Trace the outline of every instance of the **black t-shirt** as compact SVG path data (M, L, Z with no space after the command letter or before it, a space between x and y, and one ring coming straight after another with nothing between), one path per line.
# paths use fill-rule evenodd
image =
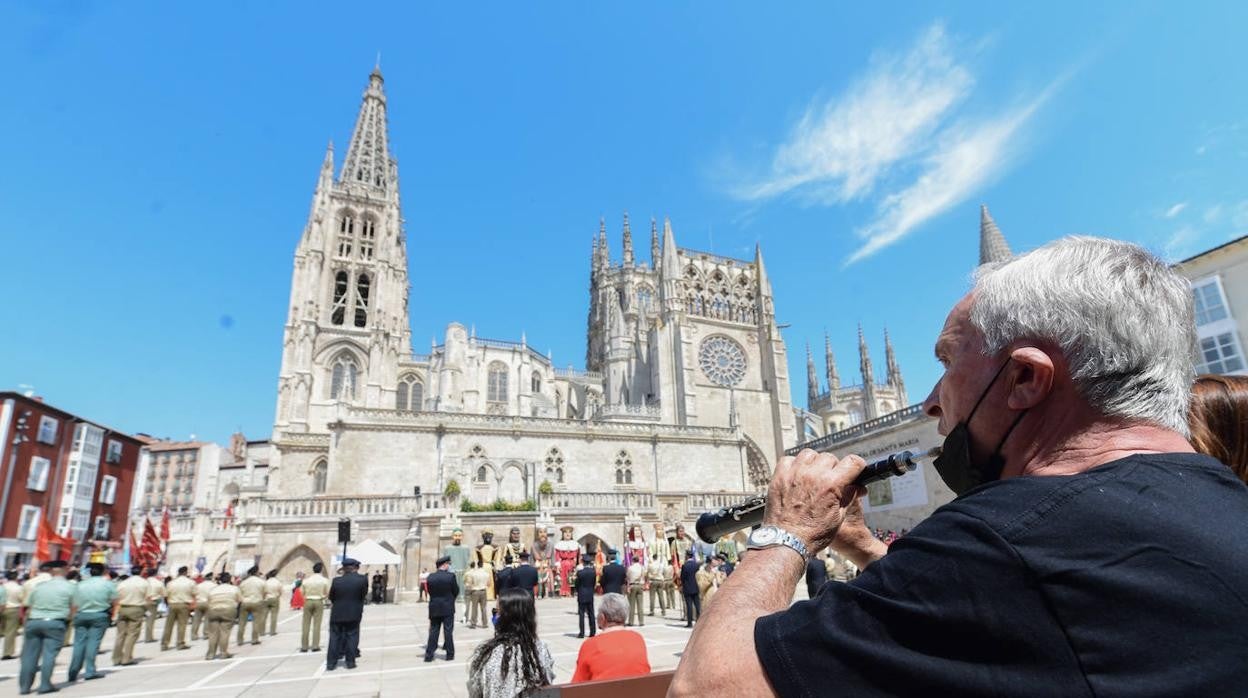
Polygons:
M849 583L829 582L816 598L756 621L755 647L772 686L781 696L848 695L1166 695L1226 696L1248 694L1248 489L1220 462L1197 454L1134 455L1073 476L1021 477L982 485L938 510Z

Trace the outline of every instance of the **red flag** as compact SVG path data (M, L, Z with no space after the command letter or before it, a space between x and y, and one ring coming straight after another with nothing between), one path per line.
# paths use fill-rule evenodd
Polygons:
M34 560L40 563L46 562L51 559L49 545L51 541L51 537L55 534L51 531L50 527L45 519L40 518L37 532L34 556Z
M141 555L143 559L143 563L145 567L154 567L160 558L161 548L160 541L155 528L149 518L146 518L142 539L141 550Z
M160 541L168 542L170 538L170 515L168 506L164 506L160 528Z
M142 551L136 540L132 526L128 526L129 545L130 555L130 564L133 565L143 566L142 557ZM126 570L127 574L130 571Z

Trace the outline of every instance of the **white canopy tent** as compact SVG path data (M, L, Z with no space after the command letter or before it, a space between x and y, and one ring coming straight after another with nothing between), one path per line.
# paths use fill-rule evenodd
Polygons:
M354 545L348 544L347 556L358 561L361 566L390 565L400 566L401 562L401 557L395 553L391 552L370 538ZM341 566L342 553L334 555L334 567Z

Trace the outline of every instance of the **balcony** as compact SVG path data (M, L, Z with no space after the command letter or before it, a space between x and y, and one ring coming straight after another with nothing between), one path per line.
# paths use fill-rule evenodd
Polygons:
M661 417L661 405L656 402L648 405L634 405L618 404L601 406L595 411L594 420L606 420L658 422Z
M555 492L550 494L539 495L539 509L543 511L568 512L585 512L589 513L610 512L624 513L628 512L651 511L655 510L655 499L653 493L631 492Z
M825 451L840 443L853 439L859 438L873 432L888 428L908 422L925 419L921 404L917 404L880 417L858 424L786 450L786 455L794 455L803 449L811 449L817 451Z
M285 498L265 498L252 500L246 503L240 518L257 519L263 522L269 521L301 519L305 520L349 518L387 518L413 516L421 512L423 501L427 498L433 500L442 498L431 495L419 496L376 496Z

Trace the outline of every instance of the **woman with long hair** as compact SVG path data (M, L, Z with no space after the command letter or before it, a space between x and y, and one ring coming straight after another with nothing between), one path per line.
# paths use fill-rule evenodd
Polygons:
M510 588L500 592L497 601L498 617L494 636L479 646L474 652L469 665L468 693L473 698L512 698L525 695L536 689L551 684L555 677L552 657L548 645L537 637L535 604L532 595L525 589Z
M1229 467L1243 481L1248 483L1248 377L1225 375L1200 375L1194 384L1189 420L1192 435L1190 441L1196 450L1217 459Z

